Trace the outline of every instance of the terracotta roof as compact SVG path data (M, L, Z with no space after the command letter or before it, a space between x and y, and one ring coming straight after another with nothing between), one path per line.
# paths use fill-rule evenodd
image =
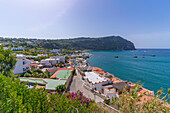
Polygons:
M56 68L52 68L54 69L48 69L48 70L51 74L51 72L55 72L59 69Z
M102 75L106 72L99 70L93 70L96 72Z
M93 70L96 71L102 71L104 70L98 67L93 67Z
M37 66L39 64L35 63L31 63L30 66Z
M124 81L120 79L115 77L116 78L112 78L112 81L115 82L122 82Z
M144 94L145 93L147 95L155 93L153 92L155 91L151 91L142 87L140 91L136 93L140 94Z

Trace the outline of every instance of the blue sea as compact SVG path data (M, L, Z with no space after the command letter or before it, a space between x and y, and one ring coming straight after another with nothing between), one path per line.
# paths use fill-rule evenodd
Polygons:
M155 93L161 88L163 88L165 93L167 93L168 88L170 88L170 49L137 49L139 50L123 51L89 51L88 53L95 55L89 59L88 60L91 66L94 66L102 68L105 71L113 74L117 77L122 78L120 79L125 80L130 81L135 83L139 81L146 88L155 91ZM133 56L137 56L139 58L134 58ZM117 56L120 58L115 58L115 56ZM149 56L151 55L157 55L155 56Z

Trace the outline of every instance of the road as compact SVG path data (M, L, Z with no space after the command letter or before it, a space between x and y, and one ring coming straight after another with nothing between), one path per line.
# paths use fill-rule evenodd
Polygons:
M84 88L83 85L84 81L81 79L81 75L79 74L74 76L71 84L69 90L70 88L70 92L77 92L79 90L84 93L82 94L88 98L93 99L91 100L95 100L95 102L103 102L104 100L98 96L97 95L93 96L95 95L90 91Z

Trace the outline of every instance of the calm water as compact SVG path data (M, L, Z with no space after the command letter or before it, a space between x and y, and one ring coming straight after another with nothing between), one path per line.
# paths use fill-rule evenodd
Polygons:
M89 62L91 66L96 66L101 68L106 71L111 73L120 78L124 80L131 81L135 83L139 81L142 83L145 88L155 91L155 92L162 87L163 88L165 93L166 93L168 88L170 88L170 49L144 49L138 49L140 50L126 51L90 51L89 53L93 54L94 56L89 59L88 62ZM149 56L152 54L156 55L155 57ZM138 56L138 58L133 58L134 55ZM115 58L114 56L119 56L119 58Z

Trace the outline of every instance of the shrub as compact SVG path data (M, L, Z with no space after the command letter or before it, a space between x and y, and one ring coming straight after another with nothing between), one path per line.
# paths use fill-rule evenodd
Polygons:
M55 96L54 94L51 95L46 92L43 91L43 89L35 89L35 87L29 90L25 83L20 84L20 82L19 78L15 79L11 77L6 77L1 74L0 75L0 112L11 113L16 113L20 112L23 113L29 112L34 113L42 113L61 112L59 113L66 112L64 113L73 112L71 111L76 112L77 110L80 112L86 113L93 112L101 112L101 110L93 101L87 100L80 92L74 93L77 97L72 94L73 93L68 93L63 95L59 95L58 92ZM78 96L82 95L81 97ZM66 96L70 95L69 96L69 97Z
M56 90L58 93L63 92L67 89L66 88L65 85L58 85L56 88Z
M167 107L167 100L165 99L169 98L170 94L170 90L169 90L167 95L166 95L162 98L160 100L161 95L163 94L162 90L159 90L155 96L149 96L150 99L142 101L142 97L147 95L146 94L146 93L139 95L136 93L138 92L141 85L140 86L138 82L135 87L133 87L132 91L129 92L124 88L121 95L120 94L119 98L113 98L112 101L112 105L120 111L120 112L127 113L131 112L136 113L146 113L163 112L170 112L170 108ZM167 96L168 94L168 97L165 97Z

